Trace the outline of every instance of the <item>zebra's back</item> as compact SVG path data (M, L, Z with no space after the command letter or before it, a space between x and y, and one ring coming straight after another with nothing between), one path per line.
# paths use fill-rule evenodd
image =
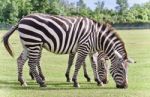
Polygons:
M18 28L20 35L21 40L23 41L22 43L27 47L35 45L41 45L48 50L54 53L64 54L72 52L76 52L79 41L81 37L88 37L89 33L90 33L89 30L91 26L92 25L88 22L92 22L87 18L79 17L70 17L56 16L41 14L34 14L24 17L20 22Z

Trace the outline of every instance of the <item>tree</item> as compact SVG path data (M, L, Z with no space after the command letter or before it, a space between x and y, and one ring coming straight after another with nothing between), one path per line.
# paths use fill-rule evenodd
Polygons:
M60 0L49 0L49 2L48 6L46 10L46 14L47 13L55 15L64 15L65 14L64 9L64 7L60 4Z
M78 7L80 11L81 9L86 7L86 5L83 0L79 0L77 3L77 7Z
M31 13L33 7L32 6L30 2L30 0L17 0L17 3L16 3L18 7L18 17L20 20L23 16L27 16L26 15Z
M14 4L16 4L15 0L7 0L6 3L6 4L2 9L2 17L3 21L9 23L13 23L17 21L18 11L17 6Z
M48 7L49 2L47 1L49 0L30 0L30 4L32 5L32 11L35 12L45 13L46 7Z
M5 7L7 3L6 4L6 0L0 0L0 22L3 22L3 11L2 11L4 7Z
M122 14L126 9L127 11L128 5L128 1L126 0L116 0L116 3L119 5L115 8Z
M95 3L96 6L95 11L101 13L99 12L103 12L105 3L103 2L105 1L99 1Z
M83 0L79 0L77 3L77 13L80 15L85 15L86 13L86 5Z

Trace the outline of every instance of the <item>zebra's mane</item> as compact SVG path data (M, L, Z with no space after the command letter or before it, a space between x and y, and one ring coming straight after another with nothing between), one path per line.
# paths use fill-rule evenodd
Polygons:
M96 22L99 27L102 25L103 25L105 29L107 27L109 31L109 32L114 33L118 40L120 40L120 42L122 45L124 49L124 51L126 55L124 55L124 59L127 59L127 53L125 48L125 44L120 36L117 32L115 28L113 27L112 26L110 23L102 22L98 22L94 20L92 20L94 24L95 23L96 25Z
M111 27L113 26L109 23L105 22L98 22L94 20L93 21L92 19L93 23L97 23L100 27L102 24L105 28L108 27L109 31L114 33L116 37L121 41L119 42L122 42L124 46L124 43L122 39L119 35L114 27Z

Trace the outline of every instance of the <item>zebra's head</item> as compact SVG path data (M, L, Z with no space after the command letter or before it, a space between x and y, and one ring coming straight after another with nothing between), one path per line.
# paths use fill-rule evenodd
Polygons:
M128 69L128 65L131 61L127 59L124 59L122 55L115 50L114 52L115 56L113 61L111 62L112 64L110 70L110 74L111 72L112 76L116 83L116 87L119 88L127 88L128 86L128 76L127 75L128 71L127 73Z

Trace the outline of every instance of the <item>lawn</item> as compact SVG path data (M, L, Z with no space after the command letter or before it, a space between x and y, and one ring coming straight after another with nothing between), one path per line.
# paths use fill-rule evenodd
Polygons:
M22 50L22 47L20 43L17 31L11 36L10 41L12 47L15 54L15 58L11 58L7 52L6 51L1 41L0 44L0 97L150 97L150 30L119 30L118 32L121 37L125 43L127 49L128 55L132 58L138 62L135 64L130 64L129 67L129 75L128 73L129 87L126 89L117 89L115 88L115 84L110 75L109 78L109 83L103 87L97 86L95 82L93 80L93 76L91 67L89 61L88 57L87 60L87 64L88 72L92 80L92 82L86 82L85 78L83 77L83 73L81 68L78 76L79 82L81 87L77 89L72 87L72 83L67 83L64 75L66 68L66 66L68 55L57 55L50 53L45 50L43 50L43 52L41 62L42 69L46 79L47 88L40 88L38 84L33 80L32 81L30 77L28 74L29 68L27 64L25 64L24 71L24 76L27 82L28 86L29 87L21 87L18 81L17 80L17 69L16 60ZM0 41L2 37L6 31L0 31ZM72 70L71 75L73 72L73 67Z

